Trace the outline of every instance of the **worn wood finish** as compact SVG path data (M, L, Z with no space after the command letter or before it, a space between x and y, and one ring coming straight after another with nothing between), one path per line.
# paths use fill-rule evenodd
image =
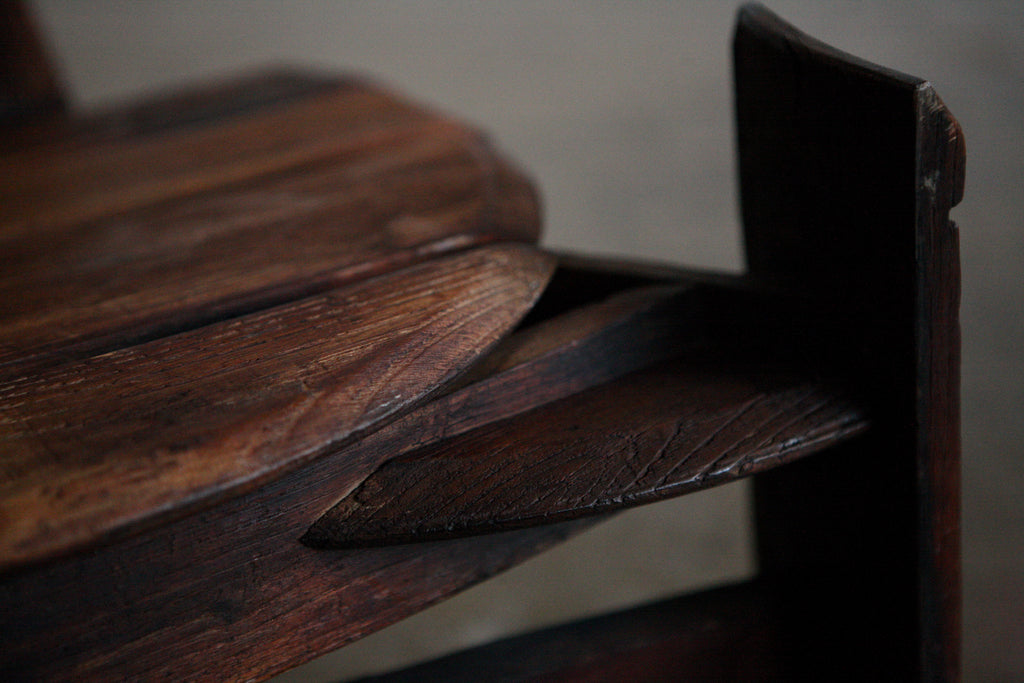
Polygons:
M554 262L530 246L491 243L535 240L538 208L530 186L477 133L357 81L273 77L79 121L36 124L7 137L0 167L0 295L13 306L0 314L0 623L2 680L261 679L392 623L567 537L600 517L442 541L436 539L599 513L759 471L755 483L761 580L582 628L589 645L548 633L568 657L542 655L515 676L625 676L667 668L768 678L953 679L957 663L956 244L947 213L962 191L962 135L926 83L854 61L805 37L761 9L742 12L735 40L743 206L751 274L729 279L563 257L548 294L536 301ZM352 549L336 546L409 540L425 542ZM827 445L829 453L788 464L791 459Z
M0 633L5 634L0 670L3 680L189 679L263 678L387 625L567 537L579 524L409 550L326 554L298 543L311 522L374 469L385 454L347 451L345 445L400 416L438 391L505 335L534 303L551 271L552 259L528 247L487 243L535 240L539 224L534 190L474 131L414 107L362 82L273 74L94 116L20 127L4 139L5 164L26 174L5 174L0 286L8 306L3 309L3 579L0 583Z
M340 445L424 399L464 369L512 327L535 302L554 265L552 259L527 247L495 246L435 261L292 303L24 377L0 385L2 465L0 508L0 554L4 568L44 559L124 533L254 485Z
M321 546L346 547L408 542L499 531L608 512L706 488L774 467L841 441L865 429L867 418L841 396L812 382L758 368L745 368L734 359L701 359L660 365L550 404L517 418L501 421L390 460L316 523L304 540Z
M55 154L38 154L36 178L18 154L4 160L10 173L0 172L5 216L0 224L0 298L9 303L0 313L0 377L13 377L73 357L83 357L306 296L445 253L498 239L533 241L538 229L536 197L526 182L492 154L476 132L417 110L375 89L348 83L289 106L231 118L221 126L210 124L153 136L92 144ZM120 194L145 207L124 212ZM178 108L188 122L197 115L195 106ZM46 214L64 212L70 226ZM158 187L151 192L137 186L151 181ZM12 214L31 210L31 220ZM33 193L61 199L33 199ZM116 214L93 219L95 213Z
M695 325L688 287L656 286L631 290L520 330L504 341L438 397L352 444L345 451L347 458L376 466L429 444L461 435L474 429L512 417L611 380L678 354L683 346L678 336ZM312 545L324 545L318 522L303 538Z
M87 111L73 111L69 116L34 119L7 130L0 137L0 151L26 153L32 149L37 155L47 149L50 153L82 148L101 142L122 141L212 124L233 116L246 116L263 109L282 106L316 94L336 90L345 82L352 83L355 79L284 68L278 68L245 75L226 81L188 85L150 97Z
M391 459L312 527L303 540L320 547L348 547L400 543L498 531L605 512L687 493L777 466L847 439L865 429L869 418L860 407L821 377L822 366L778 347L790 345L788 329L824 338L836 324L814 301L759 287L746 278L634 262L563 255L550 285L521 330L499 346L452 387L451 394L431 402L352 447L391 453ZM611 380L680 356L689 359L685 365L663 365L639 377ZM741 433L731 453L716 456L732 432ZM734 422L728 420L730 408L746 413ZM685 454L685 462L672 464L672 457ZM481 426L482 431L456 438ZM803 400L791 400L802 389ZM539 500L531 493L548 492Z
M146 135L65 137L55 145L13 150L0 159L0 174L6 178L0 193L0 220L4 237L42 230L55 230L155 203L338 157L371 153L364 165L352 168L353 174L372 172L372 162L386 163L388 156L371 157L380 145L409 143L411 139L442 148L447 144L449 153L473 154L472 146L486 147L478 131L415 106L358 79L335 79L330 88L322 86L281 106L248 107L230 117L219 111L203 125L202 115L180 109L164 128L150 127ZM401 163L404 155L399 153L392 162ZM488 159L477 159L486 166Z
M557 543L591 523L587 519L569 526L552 526L441 543L352 551L321 551L297 542L313 519L373 470L374 463L342 451L323 456L243 496L65 561L31 567L4 577L0 585L0 632L6 635L0 663L0 678L6 681L188 680L193 681L260 680L378 630Z
M870 598L835 618L847 626L840 637L808 644L808 648L831 648L853 678L867 664L858 643L865 633L884 629L884 645L870 656L888 664L892 679L957 681L959 642L958 254L956 232L947 215L963 193L963 135L928 83L861 62L813 40L760 8L746 8L741 14L734 42L743 217L751 276L819 296L822 306L845 311L825 340L811 338L810 344L828 343L835 352L831 365L847 375L851 388L868 401L875 422L869 440L836 452L827 462L810 460L755 479L758 548L761 568L766 574L826 576L837 593L854 582L871 586ZM808 339L794 335L793 347L808 349Z

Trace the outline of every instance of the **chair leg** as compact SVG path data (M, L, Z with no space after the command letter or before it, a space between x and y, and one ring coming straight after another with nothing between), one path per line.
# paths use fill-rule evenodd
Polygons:
M734 41L742 209L750 275L816 297L831 324L823 335L800 330L783 331L779 343L816 357L849 379L872 409L873 433L857 442L754 479L758 559L763 575L805 577L809 599L794 605L810 619L829 618L830 628L807 627L798 635L827 642L807 642L805 648L839 649L840 660L823 657L833 673L839 660L854 679L884 671L895 680L957 680L959 675L959 334L957 314L959 289L957 233L947 214L962 196L964 148L960 128L926 82L861 62L811 39L759 7L742 10ZM856 595L846 602L850 612L826 614L811 609L824 595Z

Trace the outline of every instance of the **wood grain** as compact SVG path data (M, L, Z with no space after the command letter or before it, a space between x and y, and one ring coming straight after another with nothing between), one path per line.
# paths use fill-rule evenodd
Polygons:
M231 118L226 124L87 146L57 155L38 153L38 169L17 154L3 161L10 166L0 189L16 199L0 224L0 298L7 303L0 312L0 377L12 378L70 358L80 358L306 296L455 250L498 240L534 241L538 233L538 210L534 193L526 181L497 158L475 131L418 111L378 91L351 85L257 115ZM118 204L117 193L124 193L137 203L160 202L130 211L120 206L95 212L75 204L80 201ZM164 188L150 198L132 183L145 183L149 174ZM16 204L32 215L27 223L10 214ZM52 209L68 213L69 226L46 214ZM47 201L26 199L26 191L53 195ZM93 188L78 177L99 178ZM77 169L59 171L78 157ZM93 212L117 214L92 220ZM138 157L130 163L116 151ZM49 175L66 172L64 180Z
M281 306L6 382L0 386L0 442L5 456L0 469L0 554L5 568L45 559L187 510L199 503L237 493L346 442L415 405L457 375L499 339L530 309L549 277L554 261L529 247L494 246L435 261Z
M531 248L487 243L536 240L539 225L535 192L478 132L423 110L363 82L284 74L197 90L91 117L22 127L4 139L4 172L0 232L2 342L2 550L0 679L9 680L213 680L263 678L387 625L561 540L586 524L395 552L322 553L297 541L318 516L380 463L381 453L354 454L345 447L425 401L506 335L539 296L553 263Z
M388 461L317 523L304 540L325 547L353 547L426 540L512 529L607 512L686 493L740 478L830 446L864 430L868 420L850 403L822 387L789 376L775 377L756 368L744 374L734 361L729 365L711 361L683 362L657 366L548 405L521 416L499 422Z
M302 545L297 539L320 512L369 473L365 463L337 451L287 473L264 486L216 506L63 561L28 567L5 576L0 585L0 632L7 636L0 655L0 679L11 681L189 680L194 681L261 680L383 628L561 541L589 525L591 520L442 543L353 551L322 551Z
M291 102L288 106L255 109L241 116L210 119L212 125L172 127L146 135L103 139L64 139L58 149L53 146L12 151L0 160L0 175L6 179L0 191L0 218L4 237L42 230L49 230L126 211L169 198L180 197L319 160L372 143L374 136L430 124L444 124L442 119L358 80L340 80L331 88Z

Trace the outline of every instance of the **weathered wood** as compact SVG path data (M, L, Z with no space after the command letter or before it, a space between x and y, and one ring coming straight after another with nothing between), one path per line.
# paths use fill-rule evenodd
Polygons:
M5 454L0 467L0 568L39 561L157 521L266 480L350 440L436 392L511 329L536 300L553 267L552 259L528 247L494 246L442 259L292 303L9 381L0 386L0 446Z
M0 273L0 377L14 377L71 357L83 357L299 298L455 250L500 239L534 241L538 228L536 199L528 184L489 151L476 132L423 113L376 90L350 84L289 106L231 119L226 123L131 140L92 144L60 154L38 154L38 178L25 169L18 154L4 160L10 174L0 170L0 193L22 201L1 202ZM161 202L93 221L81 202L102 204L101 212L120 212L120 193L135 203ZM50 224L52 211L65 212L74 225ZM160 187L149 195L137 185L151 181ZM25 199L25 192L53 197L44 202ZM35 211L23 221L9 212Z
M796 377L745 367L737 358L681 362L656 366L519 416L390 460L316 523L304 540L322 547L347 547L401 543L507 530L607 512L683 494L747 476L822 449L865 430L867 418L835 392Z
M5 681L189 680L193 681L260 680L383 628L561 541L587 525L589 521L441 543L358 551L323 551L304 546L297 540L319 514L370 472L366 464L339 452L326 455L245 495L66 561L31 567L6 576L0 584L0 633L4 634L0 676Z
M870 656L889 663L892 679L957 681L959 644L958 458L958 290L956 231L947 214L963 193L963 136L927 82L864 63L813 40L760 8L742 11L734 42L743 219L751 277L818 296L821 308L845 311L846 321L837 316L829 344L836 353L831 363L872 410L872 435L821 460L811 459L755 479L759 563L765 574L826 576L837 593L853 582L869 586L868 599L835 617L846 625L842 635L827 642L816 637L808 648L833 648L840 659L864 663L858 640L883 628L882 646ZM798 333L791 337L794 349L810 349Z
M285 106L300 99L336 90L351 79L299 70L279 68L242 75L231 80L181 86L173 91L160 93L146 98L85 111L73 111L67 116L34 120L6 130L0 138L0 151L6 154L16 152L54 153L104 142L121 141L183 130L192 127L215 124L233 116L245 116L267 108Z
M421 130L420 144L431 138L422 134L423 129L437 133L436 146L481 144L481 136L465 126L418 108L360 80L338 80L329 89L323 88L282 106L250 108L241 115L209 118L210 125L199 125L191 118L146 135L61 140L62 145L13 151L1 158L0 219L3 236L56 229L172 199L333 158L378 151L378 147L413 137ZM354 172L371 170L357 167ZM181 112L171 119L180 120Z
M844 673L866 680L956 677L956 246L946 215L962 190L962 136L931 90L919 81L852 62L757 9L746 9L736 36L741 169L751 277L697 276L698 285L649 287L677 278L671 271L564 258L549 293L534 306L552 261L530 247L485 244L537 238L537 204L531 188L473 131L357 81L257 79L252 89L207 91L86 121L27 126L4 142L0 171L0 299L12 304L0 314L0 494L0 678L10 680L262 678L381 628L567 537L591 520L441 541L344 550L310 547L352 542L420 540L593 514L734 478L844 439L844 445L756 478L761 581L705 602L694 618L660 609L629 622L634 634L599 627L573 664L544 669L550 677L616 675L701 664L696 648L710 647L706 672L798 680ZM532 305L521 330L499 344Z
M658 286L629 291L556 317L518 332L498 344L496 348L434 399L352 444L345 451L347 458L376 466L423 446L469 432L474 429L519 415L532 409L593 387L678 354L686 346L679 338L698 324L691 305L687 305L691 293L687 287ZM306 534L305 541L315 544L316 530Z

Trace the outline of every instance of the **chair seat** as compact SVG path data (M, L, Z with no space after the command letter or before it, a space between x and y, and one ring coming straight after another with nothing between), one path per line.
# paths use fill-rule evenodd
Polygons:
M956 532L935 522L954 499L955 438L931 439L956 413L944 396L956 358L955 319L921 312L950 306L957 284L946 213L960 193L962 154L954 121L920 81L853 63L759 10L746 9L737 35L741 160L751 274L735 277L547 252L539 247L539 205L532 184L477 131L359 79L276 72L182 92L84 117L48 116L7 128L0 144L0 592L0 632L10 634L0 658L3 680L261 679L382 628L571 536L617 510L755 475L763 580L696 601L693 615L665 620L681 603L628 615L641 637L626 648L665 656L675 642L694 650L706 641L685 634L719 618L714 655L727 670L732 629L768 628L822 640L820 601L857 574L867 582L838 602L851 631L882 609L895 617L868 642L837 636L836 643L896 643L876 662L914 671L910 642L932 640L925 668L956 655L947 631L903 628L924 613L952 614L944 580L956 572L930 534ZM784 632L758 645L780 675L809 666ZM822 98L822 124L759 76L762 69L787 87ZM819 196L818 168L841 160L842 183ZM880 174L889 174L877 206L856 214ZM743 604L772 606L771 618L751 621ZM599 641L621 628L603 621L589 628ZM926 173L933 195L907 193ZM572 671L572 656L537 666ZM655 648L649 635L668 622L672 628ZM935 155L921 156L921 135L933 137ZM877 156L863 139L882 135Z

